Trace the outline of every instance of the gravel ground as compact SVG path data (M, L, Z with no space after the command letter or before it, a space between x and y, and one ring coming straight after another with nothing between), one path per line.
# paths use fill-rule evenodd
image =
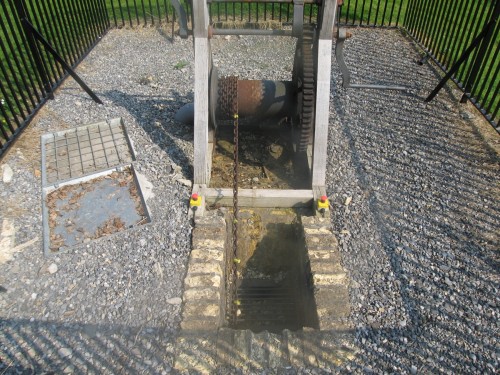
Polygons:
M192 179L193 129L172 121L175 111L193 98L193 61L192 40L171 40L159 29L124 30L112 30L79 66L78 73L105 103L103 107L92 102L69 78L0 163L5 177L9 166L13 171L12 182L0 182L0 216L5 234L9 222L15 227L14 251L0 253L0 373L88 372L99 373L165 373L172 372L173 344L180 319L180 298L190 244L191 227L185 215L189 189L181 179ZM359 29L346 44L346 60L351 67L354 82L392 82L409 86L408 92L341 89L339 71L334 63L326 188L334 204L333 225L340 238L344 264L351 274L352 317L360 350L355 360L342 366L341 372L378 373L496 373L499 365L498 328L499 284L499 136L468 106L460 106L452 89L444 90L430 105L422 101L440 78L432 67L414 64L420 55L398 31ZM53 258L43 258L42 239L39 135L45 133L122 116L137 152L136 169L153 184L152 195L147 201L153 223L88 243ZM294 46L287 39L241 37L213 40L214 60L223 74L237 74L242 78L290 79Z

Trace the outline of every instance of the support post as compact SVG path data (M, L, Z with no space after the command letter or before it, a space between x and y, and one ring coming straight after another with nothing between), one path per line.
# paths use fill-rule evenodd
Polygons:
M194 111L194 184L203 185L208 185L210 180L208 146L209 124L209 112L208 108L209 84L210 46L208 35L209 18L206 0L198 0L193 2L193 19L194 23L193 28L194 42L195 64Z
M327 146L328 142L328 136L330 93L331 66L332 44L332 34L337 6L337 1L323 1L322 12L321 27L319 31L319 38L317 52L316 104L315 115L315 127L312 175L312 185L313 189L325 186Z

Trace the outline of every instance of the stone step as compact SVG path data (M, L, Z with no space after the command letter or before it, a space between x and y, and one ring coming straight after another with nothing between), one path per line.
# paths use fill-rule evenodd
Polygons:
M344 361L353 359L355 352L353 346L354 334L351 330L321 331L308 328L298 331L285 330L281 333L271 333L267 331L256 333L249 330L236 330L228 328L219 328L217 338L217 368L240 369L244 373L262 371L266 369L275 369L314 367L330 368L340 364Z

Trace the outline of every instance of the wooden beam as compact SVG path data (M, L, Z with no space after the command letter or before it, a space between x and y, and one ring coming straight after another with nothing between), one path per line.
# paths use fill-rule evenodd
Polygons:
M323 0L322 5L322 10L321 29L319 33L319 39L331 40L332 38L333 27L335 22L337 6L337 0Z
M278 208L293 207L305 207L310 206L313 202L313 190L289 190L267 189L239 189L238 194L238 207L274 207ZM202 185L193 185L193 192L197 192L204 197L206 204L218 204L222 206L232 206L233 200L233 190L228 188L208 188Z
M322 67L317 72L315 120L314 146L313 157L312 180L312 187L325 186L326 167L328 136L330 93L331 59L332 49L332 40L331 39L320 39L318 42L318 67Z
M208 38L209 14L208 10L208 6L205 0L196 0L192 2L193 10L194 23L193 32L193 36L196 38Z
M332 40L332 34L335 21L337 6L337 0L324 0L322 3L322 17L321 19L317 52L317 73L316 96L314 144L312 172L312 188L325 187L327 149L328 137L330 90L331 68Z
M209 72L209 42L208 38L199 38L195 37L195 76L194 99L194 184L208 184L210 179L209 170L208 140L209 130L209 109L208 96L209 84L208 80Z

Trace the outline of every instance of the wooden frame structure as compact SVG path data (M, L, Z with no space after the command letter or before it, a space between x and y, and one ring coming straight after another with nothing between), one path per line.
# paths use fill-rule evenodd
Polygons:
M311 204L325 193L326 158L327 152L329 113L332 45L332 32L334 24L337 6L337 0L322 0L318 33L317 55L316 59L318 67L316 81L316 100L313 144L311 149L308 153L312 179L311 184L311 190L240 189L238 193L239 206L266 207L285 207L306 206ZM212 58L209 34L209 19L208 6L206 0L195 0L193 5L195 64L194 119L194 176L193 193L198 193L203 197L204 203L211 204L232 205L232 189L209 188L214 137L213 131L209 126L209 76L212 64ZM303 0L292 0L299 10Z

